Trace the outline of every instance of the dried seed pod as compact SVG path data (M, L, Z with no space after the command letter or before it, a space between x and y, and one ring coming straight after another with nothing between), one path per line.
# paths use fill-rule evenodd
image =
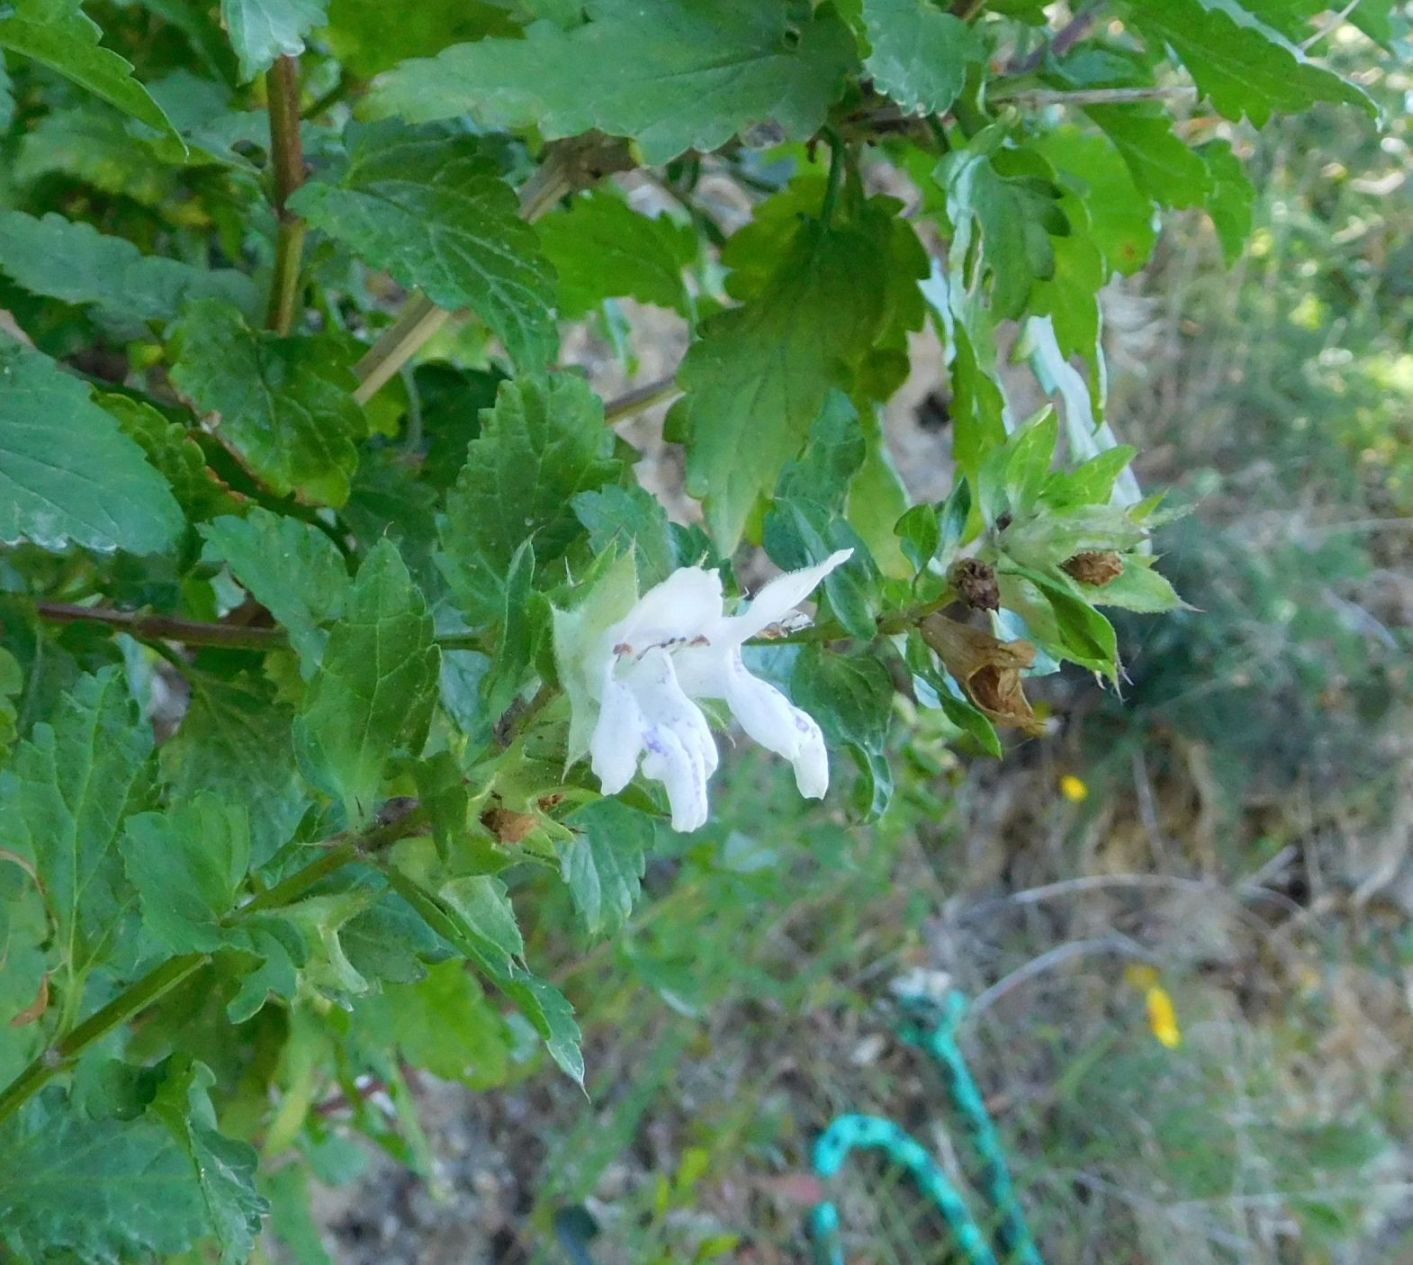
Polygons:
M1126 565L1121 555L1113 551L1084 551L1074 555L1062 563L1062 569L1078 582L1095 587L1104 587L1123 574Z
M925 641L935 651L975 704L997 725L1020 728L1032 736L1043 732L1043 724L1035 715L1023 691L1021 672L1033 664L1036 652L1032 643L1020 639L1004 642L983 630L934 614L926 618L919 626Z
M963 558L952 567L948 577L950 583L962 599L972 608L996 612L1000 607L1000 592L994 567L975 558Z

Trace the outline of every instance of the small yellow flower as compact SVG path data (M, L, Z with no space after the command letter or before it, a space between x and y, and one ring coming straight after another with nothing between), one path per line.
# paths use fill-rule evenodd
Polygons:
M1159 973L1153 966L1142 964L1130 964L1125 971L1125 979L1128 984L1144 991L1148 1023L1155 1038L1167 1049L1176 1049L1182 1044L1182 1036L1172 997L1159 982Z
M1162 1045L1169 1049L1176 1049L1181 1045L1182 1037L1173 1002L1167 991L1160 986L1155 985L1147 989L1145 994L1149 1026L1155 1037Z
M1076 775L1066 774L1059 779L1059 788L1063 797L1073 803L1080 803L1087 799L1089 794L1089 789L1086 783Z

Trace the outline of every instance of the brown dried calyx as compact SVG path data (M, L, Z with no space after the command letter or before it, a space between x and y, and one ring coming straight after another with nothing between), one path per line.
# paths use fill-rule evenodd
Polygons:
M1123 574L1125 566L1122 556L1114 551L1083 551L1072 556L1061 564L1063 570L1078 582L1095 587L1104 587Z
M1035 647L1026 640L1001 641L985 631L933 613L921 622L920 627L924 640L938 655L947 669L961 684L972 701L995 725L1018 728L1033 736L1043 732L1043 724L1035 715L1023 691L1021 672L1034 663Z
M495 835L501 844L518 844L530 835L540 824L539 818L533 814L523 813L495 806L484 812L481 817L482 824Z
M949 582L960 598L974 609L993 611L1000 610L1000 591L994 567L975 558L965 558L958 561L951 569L948 576Z

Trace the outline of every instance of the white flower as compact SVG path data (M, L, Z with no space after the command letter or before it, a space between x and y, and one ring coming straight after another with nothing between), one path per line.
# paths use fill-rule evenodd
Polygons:
M793 611L828 574L852 555L843 549L817 565L771 579L745 608L733 615L725 614L720 574L698 567L681 568L641 597L626 616L606 630L591 649L584 677L599 710L589 743L590 764L606 795L623 790L638 770L666 787L674 829L691 832L708 819L707 783L718 764L717 748L697 699L722 699L750 738L793 762L798 791L807 798L822 798L828 786L828 756L818 724L773 686L749 673L742 660L741 645Z

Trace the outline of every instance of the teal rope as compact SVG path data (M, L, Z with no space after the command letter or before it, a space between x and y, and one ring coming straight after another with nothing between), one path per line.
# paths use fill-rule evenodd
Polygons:
M900 1035L931 1055L937 1063L952 1103L963 1120L965 1135L979 1157L987 1201L999 1216L996 1235L1005 1265L1044 1265L1016 1196L1004 1151L979 1090L955 1038L966 1009L965 997L955 991L946 997L939 1016L928 998L903 998L905 1016ZM851 1114L838 1117L817 1141L813 1158L815 1173L824 1180L836 1174L851 1151L858 1147L881 1150L908 1172L922 1193L933 1201L949 1227L968 1265L996 1265L996 1257L957 1190L920 1144L891 1120ZM814 1207L809 1227L826 1265L845 1265L836 1206L827 1199Z

